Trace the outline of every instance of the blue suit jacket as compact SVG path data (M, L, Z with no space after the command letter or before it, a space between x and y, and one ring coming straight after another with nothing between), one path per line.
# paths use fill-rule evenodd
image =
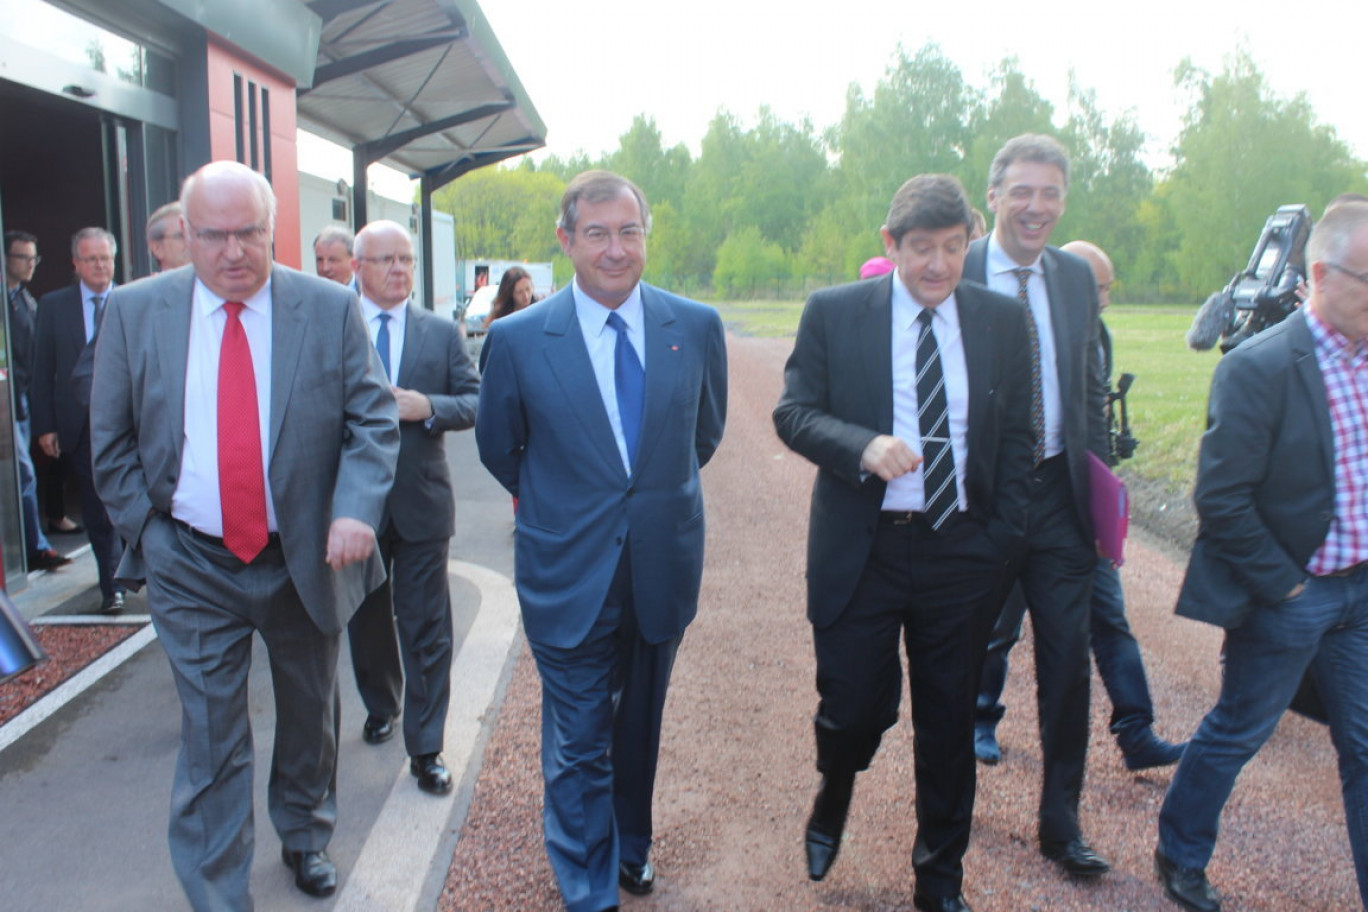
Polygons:
M624 470L577 318L572 290L568 287L543 302L493 323L486 343L487 359L476 422L477 443L484 466L519 500L515 556L517 585L526 633L531 641L566 649L582 642L602 607L625 543L630 542L634 608L642 637L654 644L677 636L696 614L704 551L703 502L698 473L719 445L725 421L727 381L724 331L716 310L642 283L646 376L644 418L632 477Z

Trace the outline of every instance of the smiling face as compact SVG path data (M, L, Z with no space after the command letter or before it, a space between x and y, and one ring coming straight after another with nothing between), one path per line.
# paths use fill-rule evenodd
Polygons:
M615 195L601 202L579 201L574 229L557 228L557 236L565 253L572 261L581 290L603 306L614 310L625 301L640 280L646 258L645 229L641 210L636 198L627 186Z
M895 264L899 278L916 301L923 307L934 308L947 299L960 281L969 240L967 225L938 229L911 229L895 242L887 228L882 230L887 256Z
M1054 228L1064 213L1067 188L1064 172L1056 165L1038 161L1018 160L1007 166L1000 183L989 188L987 199L989 208L995 215L994 233L1003 249L1013 261L1022 266L1033 264L1046 246Z

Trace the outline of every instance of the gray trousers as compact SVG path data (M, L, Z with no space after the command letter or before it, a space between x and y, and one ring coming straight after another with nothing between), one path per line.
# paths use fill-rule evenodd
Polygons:
M335 824L338 714L337 664L340 636L322 634L304 610L277 545L267 548L248 566L223 547L201 538L164 515L149 518L140 543L147 569L149 610L171 666L182 707L181 743L172 790L169 838L172 863L194 910L251 910L249 886L253 849L253 745L249 720L248 685L253 632L260 633L268 650L276 709L275 747L268 782L268 812L285 848L295 851L316 851L327 847Z

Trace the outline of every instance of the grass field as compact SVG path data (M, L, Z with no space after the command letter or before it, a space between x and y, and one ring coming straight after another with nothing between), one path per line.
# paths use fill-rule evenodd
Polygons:
M1205 424L1205 409L1211 372L1219 359L1219 352L1192 352L1184 339L1197 305L1128 305L1117 303L1107 312L1106 321L1113 335L1115 374L1127 372L1137 375L1128 398L1132 434L1140 441L1135 457L1126 463L1125 470L1180 492L1189 492L1192 484L1200 438ZM714 302L729 328L741 334L765 337L793 336L802 308L802 301L757 301L749 302Z

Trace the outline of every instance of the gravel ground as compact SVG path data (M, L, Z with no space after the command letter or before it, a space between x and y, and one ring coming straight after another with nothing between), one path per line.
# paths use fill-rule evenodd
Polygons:
M911 910L910 850L914 825L910 723L889 732L871 770L860 777L842 855L824 884L808 882L800 842L815 783L810 717L815 707L810 631L803 614L803 564L811 467L776 440L769 419L791 340L731 338L732 396L727 438L705 476L709 514L709 547L700 614L683 642L667 709L656 806L656 892L646 899L623 895L623 910L783 910ZM1040 768L1029 636L1016 651L1006 697L1010 710L1000 729L1005 755L1000 766L980 769L975 834L966 863L965 895L979 912L1171 910L1151 872L1156 816L1170 773L1127 774L1105 728L1110 707L1094 675L1093 732L1083 810L1085 834L1114 863L1114 873L1094 884L1072 883L1036 854L1034 835ZM1284 909L1341 910L1360 908L1327 730L1291 715L1239 781L1209 875L1227 897L1226 912ZM538 754L539 687L531 657L523 650L487 751L439 906L443 912L552 911L561 905L541 844ZM1153 539L1136 535L1123 571L1131 620L1146 653L1161 734L1180 739L1193 729L1214 698L1218 684L1219 631L1172 615L1186 526L1179 522ZM1136 490L1133 499L1153 499L1151 491Z
M9 721L41 697L138 630L139 626L131 624L103 625L41 625L34 628L35 636L49 656L49 660L5 683L0 685L0 726Z

